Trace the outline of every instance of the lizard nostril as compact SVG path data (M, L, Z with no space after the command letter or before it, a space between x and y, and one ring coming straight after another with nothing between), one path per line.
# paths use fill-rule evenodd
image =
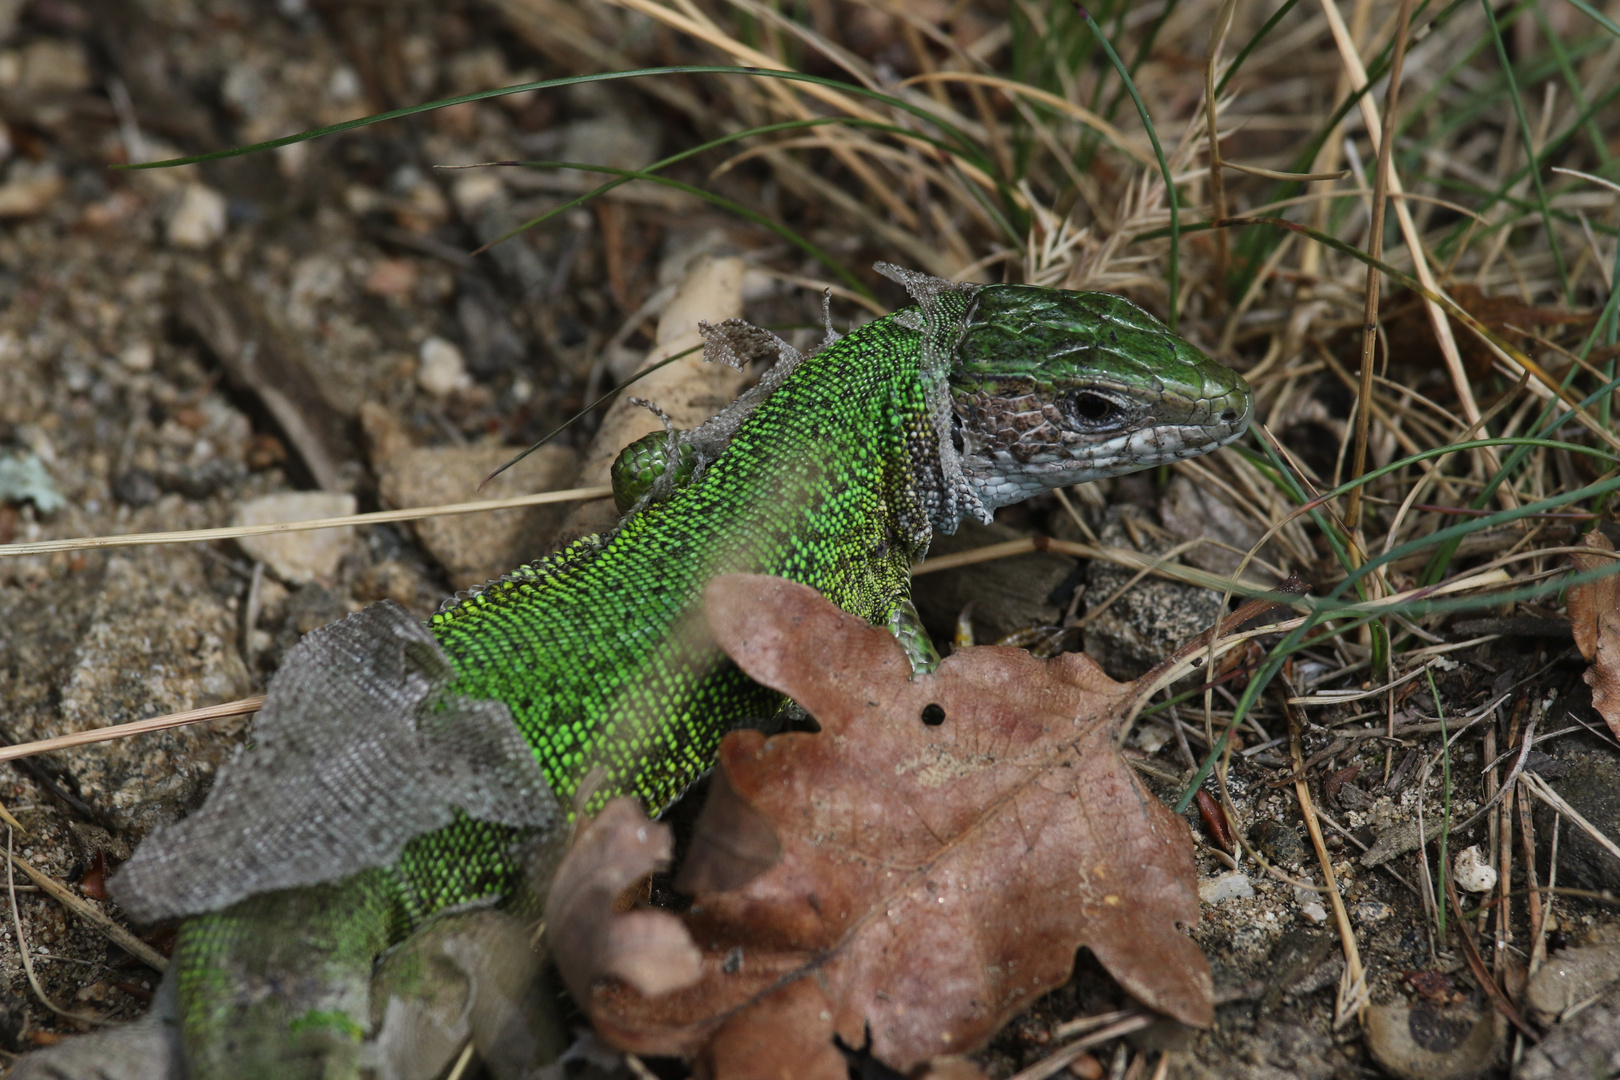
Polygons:
M1220 415L1223 423L1232 423L1236 421L1238 417L1238 412L1234 409L1229 408Z

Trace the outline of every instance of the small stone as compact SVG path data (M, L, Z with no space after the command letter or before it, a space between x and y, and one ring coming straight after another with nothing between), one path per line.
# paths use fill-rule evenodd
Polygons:
M1390 904L1374 901L1360 901L1350 907L1350 916L1357 924L1365 926L1375 925L1389 920L1394 914L1394 908Z
M458 211L464 215L471 215L485 204L504 195L505 191L503 182L493 170L469 172L456 181L452 189L452 199Z
M48 209L64 189L64 181L52 164L20 161L12 167L7 180L0 188L0 219L34 217Z
M417 378L422 389L437 398L445 398L456 392L466 390L472 385L461 350L453 343L441 337L431 336L423 342L419 351L420 362Z
M155 365L155 352L152 345L146 341L130 345L119 353L119 361L128 370L136 373L149 372Z
M223 195L204 185L193 183L185 186L166 223L166 238L172 246L194 249L206 248L223 236L226 230L226 201Z
M1443 1008L1424 1001L1410 1007L1402 1004L1375 1005L1367 1010L1364 1030L1366 1042L1374 1057L1391 1073L1406 1080L1472 1080L1483 1075L1492 1067L1497 1051L1499 1016L1493 1011L1480 1014L1466 1007Z
M1598 945L1565 950L1549 958L1530 980L1527 998L1533 1015L1544 1024L1552 1025L1568 1009L1597 995L1620 978L1620 945Z
M337 528L239 537L237 543L250 558L263 562L283 581L294 584L305 584L320 578L330 578L356 539L353 527L346 526ZM356 512L355 496L345 493L315 492L284 492L261 497L244 504L236 515L235 525L256 525L345 516Z
M1249 840L1263 855L1274 863L1289 867L1303 865L1306 853L1303 839L1295 828L1282 822L1268 820L1259 822L1249 830Z
M1321 925L1327 920L1328 914L1324 907L1318 902L1312 901L1301 906L1300 911L1302 916L1313 925Z
M21 87L24 91L35 94L80 92L89 89L92 83L92 74L85 49L79 42L54 38L44 38L30 43L21 49Z
M1221 903L1229 900L1251 898L1254 894L1254 890L1246 875L1239 871L1233 870L1199 884L1199 897L1203 903L1212 905Z
M455 447L414 447L382 407L368 403L362 410L362 423L372 444L372 464L377 475L380 501L387 507L408 507L502 498L564 488L573 482L579 465L572 450L555 444L541 448L479 490L479 484L496 468L508 462L517 451L505 446ZM542 554L566 508L564 503L481 513L424 519L411 524L420 542L446 571L456 589L472 588Z
M1473 845L1458 853L1453 864L1454 878L1459 888L1472 893L1484 893L1494 888L1498 879L1497 871L1487 862L1478 845Z
M373 264L364 284L365 291L372 295L401 300L408 298L414 289L418 278L418 266L413 260L400 258L380 259Z
M38 455L27 454L22 456L8 455L0 458L0 503L13 503L32 502L40 513L52 513L66 505L66 501Z

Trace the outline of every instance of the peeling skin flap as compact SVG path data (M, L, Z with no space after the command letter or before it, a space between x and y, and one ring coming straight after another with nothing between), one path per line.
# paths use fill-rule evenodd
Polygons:
M473 817L516 827L544 827L561 819L558 803L504 703L467 698L446 690L456 677L454 667L425 628L393 601L385 601L308 635L292 649L272 681L254 729L254 743L224 765L204 805L189 817L153 831L110 884L116 900L134 919L146 921L216 910L253 894L332 881L394 862L411 839L451 823L454 807Z

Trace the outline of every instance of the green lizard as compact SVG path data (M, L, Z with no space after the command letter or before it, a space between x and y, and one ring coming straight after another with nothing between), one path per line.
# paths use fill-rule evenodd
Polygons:
M444 605L428 628L451 665L448 690L466 699L503 702L561 808L572 804L591 769L599 779L587 808L614 794L634 793L657 812L707 769L725 731L773 714L780 702L724 662L690 618L706 580L730 571L764 572L812 585L846 610L912 638L916 664L929 663L909 599L909 568L926 552L932 534L1043 491L1206 453L1242 435L1253 405L1245 382L1120 297L1019 286L964 286L880 266L911 291L918 305L860 327L803 358L765 332L730 324L707 333L711 354L747 357L775 347L782 357L760 386L698 430L653 436L625 451L617 476L630 511L613 533L584 540ZM366 986L377 955L445 908L512 892L520 882L519 840L558 833L560 816L482 813L465 800L448 823L409 840L388 862L327 883L257 895L184 922L174 960L186 1072L191 1079L355 1075L358 1044L370 1024Z

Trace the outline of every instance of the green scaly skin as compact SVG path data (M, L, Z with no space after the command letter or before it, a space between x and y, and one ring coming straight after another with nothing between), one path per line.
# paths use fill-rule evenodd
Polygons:
M909 567L925 553L934 527L952 531L964 510L979 514L1047 487L1118 473L1209 450L1242 434L1251 408L1246 384L1118 297L994 285L937 295L931 341L915 309L868 324L801 363L744 421L720 456L664 499L644 506L601 541L591 537L450 604L432 619L431 630L459 670L457 691L506 703L564 807L570 805L590 769L600 769L589 806L628 792L659 811L707 769L725 732L773 714L779 699L741 676L708 642L695 608L706 580L727 572L770 573L813 586L845 610L879 624L904 624L909 605ZM465 818L411 842L397 864L329 886L261 896L184 924L176 955L188 1071L192 1080L353 1076L360 1033L370 1025L365 995L374 957L413 926L452 905L515 892L520 882L516 830ZM925 354L950 356L951 439L982 506L946 499L938 417L930 413ZM1161 434L1122 452L1120 442L1151 427ZM1051 468L1052 449L1068 444L1069 469Z

